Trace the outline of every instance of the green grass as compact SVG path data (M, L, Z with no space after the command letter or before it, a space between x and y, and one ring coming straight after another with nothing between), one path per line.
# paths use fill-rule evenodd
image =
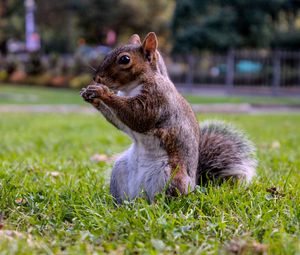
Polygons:
M6 85L0 84L0 104L84 104L83 100L79 95L79 90L73 89L54 88L34 86L34 85L30 86L18 85L20 86L14 85Z
M264 104L269 105L273 104L288 105L300 105L300 98L286 97L279 97L257 96L242 96L212 97L198 96L190 95L186 95L185 97L190 103L195 104L206 104L221 103L242 104L240 103L259 104Z
M0 84L0 104L85 104L79 95L79 89L60 89L50 88L35 86L21 86ZM185 95L186 99L191 103L196 104L228 103L238 104L239 103L266 104L279 104L296 105L300 105L300 98L282 97L257 97L242 96L236 97L237 96L217 97L210 97L190 95Z
M148 205L147 201L140 199L116 208L109 193L108 186L111 164L91 162L90 157L97 152L112 155L122 151L130 144L129 139L97 115L65 114L1 114L0 123L0 211L3 227L0 231L0 254L93 254L97 253L122 254L206 254L223 254L229 250L240 249L246 252L238 254L255 254L255 249L262 251L258 243L262 243L268 254L300 254L300 177L299 173L300 165L300 115L270 116L225 116L224 119L234 123L239 127L247 131L258 147L259 164L258 175L252 184L247 188L225 183L219 187L213 186L202 188L187 196L166 200L161 195L155 204ZM272 187L279 189L279 194L273 195L266 190ZM7 230L18 231L15 235L7 236ZM211 115L200 116L200 120L215 117Z

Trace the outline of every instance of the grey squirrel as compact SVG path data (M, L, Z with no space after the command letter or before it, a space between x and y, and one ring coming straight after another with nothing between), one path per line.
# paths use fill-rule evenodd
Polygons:
M199 125L190 105L186 101L178 92L168 75L163 59L157 49L158 43L155 33L150 32L142 43L138 35L134 34L128 44L121 46L110 52L96 70L94 84L82 89L81 94L84 100L92 104L113 125L127 134L133 140L133 144L120 157L113 166L110 185L110 192L118 203L145 195L150 202L154 201L155 195L163 191L170 195L175 196L192 192L197 184L203 184L209 180L242 179L249 182L255 174L256 164L255 149L251 142L241 133L227 124L220 122L206 122Z

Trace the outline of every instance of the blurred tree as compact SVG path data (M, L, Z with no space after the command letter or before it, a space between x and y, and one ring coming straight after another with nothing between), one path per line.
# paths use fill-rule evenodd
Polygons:
M118 19L117 17L120 11L120 0L83 0L78 10L78 24L81 31L80 34L87 42L91 43L95 43L99 42L104 43L105 41L106 33L109 29L113 29L116 27L116 23Z
M272 47L299 50L300 44L300 15L299 17L300 1L298 0L289 0L285 1L279 14L279 18L276 25L276 29L272 43L271 42Z
M81 6L78 10L79 16L78 23L81 30L81 35L89 42L94 43L98 42L105 43L106 33L110 30L114 30L123 41L122 37L127 36L132 33L137 33L144 34L150 31L156 31L161 34L165 34L168 29L168 23L172 15L173 7L173 1L171 0L134 1L128 0L85 0L81 2Z
M169 23L173 12L174 0L150 0L142 1L120 0L53 0L49 1L39 0L35 0L37 9L35 13L38 32L40 33L42 42L41 43L43 52L47 53L54 52L64 53L67 52L72 52L76 49L78 41L82 42L104 44L106 43L107 32L112 30L116 32L118 36L118 40L123 41L132 33L139 33L143 35L150 31L155 31L166 38L169 27ZM15 38L24 40L25 29L24 22L24 0L0 0L0 44L5 45L8 38ZM7 47L3 46L3 51Z
M129 22L127 28L123 26L122 30L126 31L127 30L131 33L145 34L151 31L154 31L159 34L164 35L168 32L170 24L170 20L174 9L174 1L170 0L163 0L141 1L121 0L122 3L126 12L123 11L121 15L123 21L128 20Z
M173 52L185 52L193 50L226 50L232 47L267 47L271 45L274 39L274 35L278 28L278 23L283 21L283 19L293 19L297 14L300 7L300 2L296 0L228 0L224 1L218 0L204 0L200 1L194 0L184 0L186 1L177 0L172 23L172 29L174 37L174 43Z
M25 34L24 33L24 0L0 0L0 53L5 54L7 50L6 47L8 39L13 39L20 40L24 39Z
M76 41L78 37L79 32L76 26L77 15L77 11L81 5L79 0L52 0L50 1L36 0L36 4L37 8L36 15L38 28L41 35L43 51L47 53L50 52L62 52L60 53L72 52L76 46Z

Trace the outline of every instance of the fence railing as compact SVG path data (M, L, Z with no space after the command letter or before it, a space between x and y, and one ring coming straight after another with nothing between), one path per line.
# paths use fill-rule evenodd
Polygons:
M210 85L220 85L229 88L245 86L257 87L261 86L268 87L275 93L280 88L286 87L300 88L300 51L264 50L237 50L231 49L225 54L221 55L209 54L181 56L175 56L172 62L168 64L169 73L172 79L175 83L182 83L193 86Z

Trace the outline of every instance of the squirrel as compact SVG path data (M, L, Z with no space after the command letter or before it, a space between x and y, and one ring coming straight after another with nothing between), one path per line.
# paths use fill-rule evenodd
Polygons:
M128 43L113 50L107 55L97 69L93 79L94 83L82 89L80 93L84 100L92 104L113 125L124 132L132 139L133 143L115 162L112 171L110 185L110 192L118 204L145 195L149 201L153 202L157 193L164 192L172 196L184 195L194 190L196 185L201 185L211 180L241 179L249 182L255 174L257 162L255 156L255 147L242 133L229 125L219 121L209 121L199 125L195 115L190 105L179 93L169 77L162 57L158 50L158 41L155 33L150 31L142 42L137 34L132 35Z

